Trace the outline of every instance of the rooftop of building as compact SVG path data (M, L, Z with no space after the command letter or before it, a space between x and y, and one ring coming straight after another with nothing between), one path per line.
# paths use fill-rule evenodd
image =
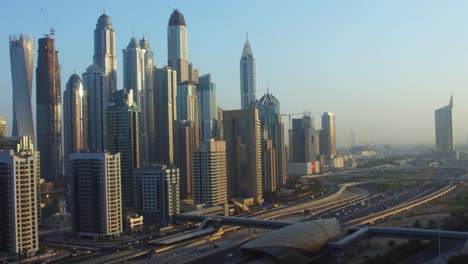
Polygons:
M178 9L174 9L174 10L170 17L168 25L171 26L186 26L185 20L183 15L180 13Z

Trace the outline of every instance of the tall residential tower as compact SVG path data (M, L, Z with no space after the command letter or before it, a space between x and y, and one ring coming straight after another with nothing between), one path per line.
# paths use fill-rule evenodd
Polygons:
M83 86L80 78L77 74L73 74L69 79L67 83L63 98L64 141L64 168L67 176L69 176L68 171L69 155L73 153L80 153L88 150L88 118L87 95L87 91Z
M248 109L240 110L223 111L224 137L226 144L226 150L228 186L228 199L237 198L253 198L255 203L261 203L263 194L262 181L262 175L260 123L258 116L258 111L256 107Z
M60 67L56 50L55 49L55 39L48 35L47 37L39 39L38 56L38 62L36 70L36 98L37 146L40 153L41 169L41 177L49 181L54 181L60 178L62 174L62 123L61 90Z
M110 17L103 13L98 19L94 33L94 54L93 58L94 64L96 64L100 67L104 74L105 78L105 90L106 98L109 102L111 99L112 93L117 90L117 59L115 47L115 34L112 23Z
M256 102L256 63L248 38L247 38L245 43L240 61L240 78L241 100L241 108L245 109L253 107Z
M212 81L211 74L207 74L200 77L197 87L198 106L199 118L200 140L203 141L207 141L218 136L217 128L218 128L216 96L216 85Z
M34 61L34 38L22 35L17 36L10 36L10 57L13 91L13 115L12 136L28 136L33 142L35 137L34 133L33 118L31 102L32 90L33 67Z
M98 65L94 64L88 67L85 73L82 74L83 84L87 91L88 119L88 144L91 152L103 152L105 148L105 136L107 130L105 120L105 109L107 100L104 88L105 82L105 77L102 71Z
M154 161L168 165L173 165L174 161L174 141L173 136L174 128L173 130L174 123L177 119L177 79L176 72L169 67L161 68L155 68L154 73L154 101L155 123L155 129L158 133L156 134L155 141L156 152Z
M189 80L188 57L187 34L187 30L185 20L183 15L176 8L171 15L169 20L168 27L168 66L175 70L177 73L177 81L178 83Z

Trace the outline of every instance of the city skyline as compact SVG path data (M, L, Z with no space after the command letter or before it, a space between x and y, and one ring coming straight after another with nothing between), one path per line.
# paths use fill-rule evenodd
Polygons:
M353 129L358 139L366 139L366 143L415 143L434 144L434 133L426 133L434 127L432 112L438 105L437 98L453 93L461 101L468 97L466 74L468 66L462 59L468 55L468 32L465 26L468 22L462 11L468 7L466 3L454 2L442 9L435 1L423 5L399 1L392 3L378 3L366 2L357 6L321 2L313 3L301 2L294 6L272 4L268 6L266 14L256 15L265 8L262 1L252 4L250 10L241 18L227 10L240 10L244 2L225 5L209 2L196 4L185 2L169 8L166 3L150 4L152 8L134 8L127 10L121 3L107 2L102 3L102 8L84 4L72 3L71 7L79 7L82 12L65 16L61 12L66 4L48 5L34 3L26 7L21 3L6 3L7 17L21 11L27 19L3 29L0 33L5 36L22 33L37 39L49 30L39 8L43 7L51 24L56 26L56 46L59 53L62 70L62 85L75 70L82 74L92 62L94 30L97 18L104 12L111 18L116 37L116 50L125 48L133 30L138 38L145 35L153 45L155 64L163 67L167 62L167 20L174 8L178 8L185 18L190 46L190 58L196 63L202 74L211 73L217 85L219 104L225 109L237 109L240 104L238 62L247 30L257 63L257 94L264 94L268 80L270 89L282 103L283 113L309 110L316 112L332 111L340 118L337 127L337 146L349 145L349 130ZM465 143L468 129L463 126L463 120L468 119L468 106L459 105L453 112L455 144ZM12 87L8 62L3 60L0 64L0 86L4 87L6 98L10 98ZM5 115L7 124L12 124L12 101L2 101L0 112ZM298 23L305 24L312 34L294 34L301 31L292 27ZM0 55L8 56L8 44L5 40L0 45ZM279 14L284 18L277 28L269 26ZM141 16L140 23L127 23L129 17ZM207 37L214 34L222 36L216 41L206 41ZM232 24L233 28L226 32L221 31L223 24ZM117 51L117 66L122 64L122 55ZM117 78L117 88L122 89L123 78ZM366 119L356 118L372 108ZM279 39L278 35L287 35L287 39ZM315 97L321 98L316 102L310 102ZM121 74L121 66L117 70L117 75ZM212 8L205 11L207 4ZM211 23L218 20L224 23Z

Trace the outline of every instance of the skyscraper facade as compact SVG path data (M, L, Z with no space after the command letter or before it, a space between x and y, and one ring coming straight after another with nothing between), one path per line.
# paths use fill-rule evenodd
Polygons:
M155 164L153 165L135 170L135 177L136 211L144 216L145 222L153 224L158 222L164 225L172 223L174 220L175 215L180 214L179 188L180 190L179 182L180 176L177 168L159 164ZM147 186L151 186L151 188L147 188Z
M115 92L111 103L109 103L106 109L107 134L106 139L106 150L112 153L120 153L121 171L121 180L122 206L124 209L133 208L134 204L133 195L133 170L139 168L143 165L141 149L142 142L140 133L141 127L141 120L140 111L133 98L133 91L127 91L123 89Z
M34 141L35 137L33 122L33 118L31 102L32 92L33 67L34 61L34 38L22 35L16 36L10 36L10 57L13 91L13 113L12 136L27 136Z
M223 111L224 137L226 144L227 173L228 177L228 199L243 197L248 198L253 198L255 203L261 202L263 193L262 188L262 176L260 122L258 118L258 112L257 107L243 110L235 110Z
M26 254L27 257L33 255L39 250L38 209L38 179L36 166L39 166L35 152L16 152L12 150L0 151L0 212L2 224L0 226L0 253L13 254Z
M195 136L194 140L196 141L196 145L198 145L199 139L199 115L197 91L197 85L193 82L186 81L177 85L177 120L180 121L184 120L187 121L191 121L195 127Z
M246 39L240 61L240 79L241 101L241 108L244 109L254 107L256 100L256 62L248 39Z
M314 136L315 132L314 120L311 116L304 115L303 118L297 119L292 119L292 127L289 131L289 143L290 161L293 162L298 163L316 161L319 154L315 152L315 145L319 143Z
M274 95L267 91L267 93L261 97L257 104L262 131L262 140L272 140L272 149L275 153L275 173L273 174L276 179L275 186L280 187L286 183L286 162L284 138L284 124L282 123L280 109L280 102ZM262 143L264 147L264 152L269 143ZM264 171L266 171L264 167Z
M327 160L334 157L336 154L336 144L335 121L335 116L333 113L329 112L324 112L322 116L322 133L320 137L321 142L324 144L320 144L321 154L325 155L325 157Z
M277 173L276 154L276 150L274 149L272 140L265 137L262 141L262 174L263 192L273 192L277 190L277 185L278 181L276 171Z
M194 202L198 204L204 203L207 206L212 206L224 204L228 202L227 192L226 144L225 141L221 141L209 140L201 143L197 149L193 153L193 192Z
M123 49L123 70L124 86L127 91L132 90L134 93L134 99L140 110L141 120L141 130L143 163L148 164L148 138L146 126L146 94L145 79L146 75L145 72L146 68L145 63L145 50L140 48L139 43L135 37L132 37L126 49Z
M87 94L87 90L83 87L82 82L79 76L74 73L69 79L66 85L66 90L64 91L63 102L64 138L64 163L65 175L69 176L68 169L69 155L72 153L78 153L88 150L88 117Z
M154 76L154 95L155 129L157 132L155 140L156 144L155 162L156 162L168 165L173 165L174 161L173 128L174 123L177 119L177 79L176 72L169 67L163 68L155 68L153 78Z
M192 155L193 151L197 148L199 142L197 136L198 135L197 130L198 126L194 121L180 120L174 123L174 163L176 167L180 169L180 194L182 199L193 199L193 180L192 169L193 171Z
M47 37L39 39L38 56L38 64L36 70L36 107L37 135L37 147L40 153L41 169L41 177L49 181L55 181L62 177L62 125L61 88L60 67L56 50L55 49L55 39L48 35Z
M176 8L171 15L169 20L168 27L168 66L175 70L177 73L177 83L189 80L188 64L188 55L187 34L187 30L185 20L183 15Z
M441 108L435 110L435 123L436 145L436 151L441 152L450 153L454 151L453 134L452 116L453 100L453 96L452 96L448 105Z
M105 119L106 102L107 102L105 91L105 75L97 64L93 64L88 67L86 71L82 76L83 80L83 85L87 92L88 118L88 147L91 152L103 152L105 148L105 137L107 129Z
M72 211L72 222L73 230L78 236L92 237L96 238L101 237L118 236L122 231L123 227L122 220L122 214L121 195L120 154L98 153L76 153L70 155L70 170L72 182L72 192L71 190L72 201L71 205Z
M105 91L105 98L109 101L112 97L112 93L117 90L117 59L115 45L116 38L112 23L110 17L103 13L98 19L94 33L94 51L93 62L99 66L103 72L105 79L104 85Z
M216 85L212 81L211 74L207 74L200 77L197 86L197 94L198 104L199 120L200 136L200 140L205 141L210 141L210 139L218 137L217 127L218 125L217 115L216 92Z
M140 41L140 46L144 53L144 72L144 76L145 106L145 124L147 139L147 162L151 163L155 162L156 152L157 152L155 140L156 140L155 119L154 97L153 76L153 61L154 57L153 52L150 47L149 41L144 37Z

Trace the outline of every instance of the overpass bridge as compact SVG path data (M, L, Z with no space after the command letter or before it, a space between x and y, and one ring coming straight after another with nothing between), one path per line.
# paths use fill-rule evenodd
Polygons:
M464 242L468 240L468 232L452 231L431 229L413 228L387 227L360 227L358 228L349 229L352 233L338 241L332 241L328 242L328 247L333 251L339 251L347 247L356 242L374 237L398 238L424 240L436 240L440 239L445 240L452 240Z

